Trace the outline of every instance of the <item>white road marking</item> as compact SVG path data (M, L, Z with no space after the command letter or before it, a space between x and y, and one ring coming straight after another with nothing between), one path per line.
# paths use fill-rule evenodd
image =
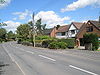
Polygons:
M99 75L97 74L92 72L79 68L72 65L70 65L68 66L78 70L88 73L92 75Z
M24 51L32 54L34 54L34 52L28 51Z
M15 61L15 63L21 71L23 75L27 75L25 73L17 62L8 51L3 45L2 46L9 56L14 63Z
M39 56L50 60L55 61L57 60L50 58L46 56L41 55L37 55Z

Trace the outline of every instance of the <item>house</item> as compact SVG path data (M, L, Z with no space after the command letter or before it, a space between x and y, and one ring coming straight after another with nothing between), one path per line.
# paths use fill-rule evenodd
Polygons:
M43 35L46 35L51 37L55 37L56 35L56 33L57 31L55 27L54 28L46 29L43 31Z
M70 38L75 38L76 35L80 29L83 24L84 23L76 22L72 22L69 27L68 30L68 32L67 37Z
M49 35L49 37L51 33L53 29L54 28L49 28L51 29L46 29L43 31L43 35Z
M58 39L65 38L66 39L67 38L67 34L69 26L70 25L63 25L65 26L61 26L57 29L56 30L56 38L60 38Z
M76 40L78 40L80 46L83 46L84 44L83 39L83 35L86 33L94 33L98 35L100 38L100 19L99 21L95 21L89 20L88 22L83 24L76 36Z

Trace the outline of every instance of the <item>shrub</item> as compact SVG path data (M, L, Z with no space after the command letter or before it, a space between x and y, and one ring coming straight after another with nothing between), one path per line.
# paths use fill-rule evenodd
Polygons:
M52 49L66 49L67 45L65 42L52 42L49 44L49 48Z
M50 39L48 40L44 40L42 43L42 47L47 48L51 42L55 42L58 41L54 39Z
M67 44L64 42L56 42L59 44L57 44L60 50L61 49L66 49L67 48Z
M48 36L44 35L45 36L38 36L37 35L36 40L40 40L49 39L52 37Z
M58 49L59 47L57 42L52 42L49 44L49 48L52 49Z
M73 38L69 38L71 39L58 39L58 42L65 42L66 43L68 48L74 48L75 44L75 39Z
M85 34L83 35L84 41L85 44L92 43L92 50L97 50L99 47L99 42L97 34L96 34L90 33L92 34Z

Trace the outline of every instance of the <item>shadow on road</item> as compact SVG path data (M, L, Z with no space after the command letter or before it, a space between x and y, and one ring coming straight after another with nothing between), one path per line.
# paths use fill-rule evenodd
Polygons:
M4 73L3 69L2 71L3 67L8 66L10 65L8 64L4 64L4 62L0 62L0 75Z

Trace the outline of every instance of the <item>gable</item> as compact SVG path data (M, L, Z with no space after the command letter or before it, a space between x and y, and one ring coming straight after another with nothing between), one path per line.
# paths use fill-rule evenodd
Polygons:
M77 34L76 37L79 38L83 38L83 35L86 33L96 33L100 38L100 30L98 30L96 26L92 24L90 24L92 23L88 21L85 25L84 23L80 30ZM89 28L93 27L93 30L91 31L87 31L88 27L91 27Z
M76 30L76 26L75 28L74 24L70 24L72 25L69 27L69 30Z

